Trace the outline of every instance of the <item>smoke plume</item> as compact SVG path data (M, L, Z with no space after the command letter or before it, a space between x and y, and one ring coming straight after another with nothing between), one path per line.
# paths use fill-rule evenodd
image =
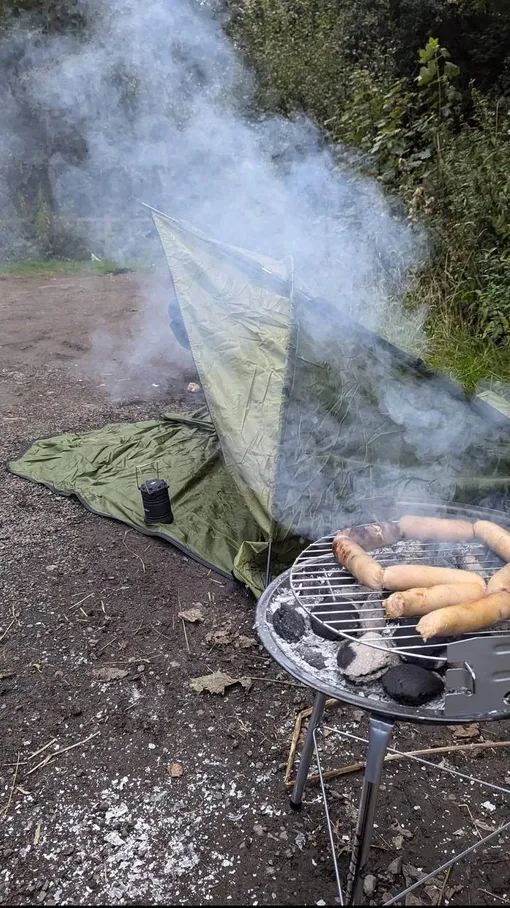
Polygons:
M423 313L411 315L399 304L411 270L424 254L424 242L376 183L358 175L352 165L354 154L345 149L327 147L319 130L305 117L260 116L254 112L254 82L223 30L221 3L186 0L79 0L77 6L88 24L86 30L52 37L22 20L4 37L0 65L7 66L14 56L23 73L24 104L30 98L31 121L12 91L0 120L0 174L8 174L11 156L33 156L33 144L51 136L47 172L48 186L61 219L117 217L116 228L106 240L94 231L93 220L88 221L87 242L90 252L128 262L138 257L162 255L154 244L154 230L138 199L195 225L218 239L281 259L292 256L297 278L337 307L410 350L421 346ZM463 451L473 440L473 431L464 430L471 417L465 405L414 386L406 396L381 357L374 368L373 391L383 414L405 430L405 443L437 480L440 460L447 451ZM119 354L134 369L160 345L167 327L166 293L160 288L150 304L150 317L138 326L136 344L127 344ZM327 327L310 323L307 330L320 332L322 344ZM113 343L101 338L98 359ZM0 199L10 197L4 178ZM450 488L448 477L443 476L445 495ZM352 447L359 442L359 434L352 434ZM360 484L370 484L364 472Z

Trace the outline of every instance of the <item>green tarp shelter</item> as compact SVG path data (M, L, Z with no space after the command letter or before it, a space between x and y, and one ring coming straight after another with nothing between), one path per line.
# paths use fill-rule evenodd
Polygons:
M37 441L24 456L8 465L12 472L78 498L91 510L168 540L211 567L241 579L257 594L264 588L268 545L271 540L273 575L289 565L307 541L360 517L373 519L394 499L459 500L502 505L510 484L509 411L502 398L467 400L458 387L347 317L340 304L315 297L298 285L290 262L282 262L213 240L190 226L156 211L152 213L169 264L173 294L172 322L175 333L191 350L208 407L192 414L164 413L160 419L128 424L112 424L84 434L71 434ZM154 472L154 465L169 484L175 522L146 528L137 480Z

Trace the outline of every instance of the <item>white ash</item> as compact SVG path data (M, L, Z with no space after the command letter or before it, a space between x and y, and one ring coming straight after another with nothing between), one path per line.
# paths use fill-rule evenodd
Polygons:
M370 631L362 635L358 641L344 643L341 649L341 654L349 659L341 670L348 679L356 683L365 683L379 679L391 666L399 664L400 660L399 656L388 648L388 641L375 631Z
M358 603L353 601L352 606L357 609L359 615L361 628L367 631L381 631L385 626L385 617L383 604L380 592L368 594L365 601Z
M306 631L297 643L289 643L274 633L279 646L298 668L307 673L314 671L318 672L323 680L331 684L338 684L339 672L336 659L340 638L338 642L325 640L319 637L312 631L310 619L307 611L302 607L297 605L293 594L290 590L286 590L274 598L271 602L268 609L268 615L273 615L277 608L284 604L293 606L304 619ZM309 660L311 654L324 659L324 667L317 670Z
M340 693L344 689L350 696L355 691L357 697L367 701L367 709L371 703L395 704L385 692L378 679L372 681L364 679L364 685L356 686L338 669L337 654L342 641L328 641L318 637L311 629L310 619L305 608L297 604L294 594L288 587L284 587L269 603L267 609L267 620L283 604L291 605L304 617L306 629L304 636L296 643L288 643L277 635L274 631L271 620L264 621L265 629L269 631L274 642L290 664L308 679L311 687L315 681L318 689L325 684L332 686ZM432 716L442 715L444 707L444 695L441 695L420 707L420 713L428 713ZM310 653L314 653L318 657L323 656L324 667L317 668L309 660ZM387 628L384 633L391 636L393 629ZM352 641L358 639L353 635Z

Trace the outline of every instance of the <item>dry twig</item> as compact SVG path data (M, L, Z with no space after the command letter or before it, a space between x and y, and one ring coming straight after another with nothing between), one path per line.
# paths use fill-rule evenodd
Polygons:
M303 685L296 682L292 682L283 680L267 678L260 676L243 676L252 681L259 681L267 683L274 683L286 686L291 686L301 688L303 689Z
M97 656L101 655L102 653L118 639L118 635L117 635L104 645L101 649L97 651Z
M169 637L163 634L151 624L150 626L155 633L160 637L172 643L175 642L173 638L169 638Z
M187 652L190 653L190 650L188 638L186 627L184 619L181 619L187 649Z
M144 574L146 572L146 568L145 563L140 555L139 555L134 551L128 547L125 541L127 535L130 531L131 530L126 530L123 540L123 544L128 552L137 558L138 558L142 565L142 569Z
M53 753L48 755L45 759L27 772L25 778L30 775L38 769L51 762L58 756L67 752L86 743L100 734L99 729L83 740L62 749L58 750Z
M478 889L478 891L501 902L505 904L510 904L510 901L502 897L495 894L484 889Z
M91 592L85 596L80 600L77 602L70 605L69 608L71 610L78 607L82 605L82 603L89 599L90 598L96 594L93 592Z
M13 618L10 622L5 631L4 631L0 637L0 643L4 639L12 626L15 622L16 618Z
M11 805L14 791L16 784L20 761L20 754L18 751L17 758L17 762L14 770L13 779L7 802L5 806L0 810L0 819L4 819Z
M492 749L510 747L510 740L505 740L436 747L420 749L401 753L388 753L384 759L385 763L403 759L407 757L421 756L455 752L462 752L485 749ZM300 736L303 719L309 716L312 710L310 708L299 713L296 718L296 722L291 742L285 777L285 787L292 787L295 780L291 780L291 773L298 741ZM366 767L365 761L361 761L336 769L328 770L322 773L324 781L360 771ZM307 779L307 783L319 781L319 774L310 774ZM326 700L326 706L337 704L336 700Z
M450 865L447 870L444 877L439 896L436 905L441 905L447 883L450 877L453 866L454 865Z

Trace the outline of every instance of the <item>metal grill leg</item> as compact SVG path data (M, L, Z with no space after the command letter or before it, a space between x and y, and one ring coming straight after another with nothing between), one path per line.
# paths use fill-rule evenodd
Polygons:
M369 720L369 740L366 766L358 816L346 885L346 904L359 905L363 903L363 882L371 844L376 807L385 754L392 734L393 723L376 717L371 716Z
M291 805L294 809L299 809L301 805L305 786L311 761L314 745L314 731L321 721L327 697L321 693L317 693L315 699L303 747L296 778L290 801Z

